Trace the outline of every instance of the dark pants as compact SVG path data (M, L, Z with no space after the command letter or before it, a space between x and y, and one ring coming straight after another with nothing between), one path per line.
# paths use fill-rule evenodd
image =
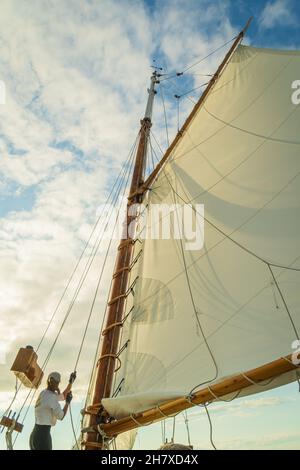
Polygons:
M51 428L51 426L43 425L38 425L36 424L30 436L30 449L33 450L52 450L52 440L50 432Z

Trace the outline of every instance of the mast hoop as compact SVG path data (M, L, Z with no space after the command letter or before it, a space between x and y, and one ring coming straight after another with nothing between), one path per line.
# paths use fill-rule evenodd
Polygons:
M119 361L119 364L115 370L116 373L119 369L120 369L122 364L120 359L118 355L110 353L111 354L105 354L101 356L100 357L97 362L97 367L98 367L101 361L101 360L109 358L111 358Z
M104 336L112 329L116 327L123 327L123 321L119 322L117 322L113 323L107 327L107 328L103 330L102 335L103 336Z

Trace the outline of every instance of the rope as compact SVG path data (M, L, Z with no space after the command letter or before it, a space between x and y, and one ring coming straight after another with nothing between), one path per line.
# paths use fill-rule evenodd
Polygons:
M213 437L213 427L210 415L208 408L209 407L205 404L204 403L204 407L208 418L210 430L210 441L212 446L214 450L217 450L217 446L216 448Z
M38 352L53 321L71 282L88 246L93 235L100 221L102 213L97 220L94 226L82 252L70 277L65 288L61 297L51 317L46 329L43 334L41 339L35 351ZM137 143L137 137L129 154L129 156L123 165L115 181L108 197L105 203L105 207L108 204L112 196L116 186L118 185L116 195L118 195L122 185L122 181L123 175L127 171L126 167L128 163L132 157L133 151ZM74 304L79 292L82 285L82 283L79 289L77 288L72 301L69 308L71 312L71 310ZM23 384L21 382L19 387L15 394L14 398L9 406L8 410L10 409L18 394ZM94 250L97 241L93 245L92 251L85 266L85 270ZM27 401L32 391L30 391L27 396L25 400L25 405ZM42 368L43 370L46 366L48 361L46 360L43 365ZM24 403L20 411L18 416L19 416L24 406Z
M176 424L176 414L173 418L173 426L172 435L171 442L174 443L175 436Z
M195 389L206 384L211 382L217 379L219 371L217 363L214 355L206 337L201 322L200 322L195 302L192 290L191 283L186 261L185 252L183 247L182 236L179 240L181 254L184 266L184 271L188 288L189 293L193 308L195 318L200 330L206 346L209 353L212 359L215 370L215 374L213 378L207 380L193 388L190 392L191 395ZM174 203L176 203L175 194L177 193L173 189L173 187L170 182L167 174L164 172L165 176L167 179L172 189L173 193L173 197ZM177 207L175 211L178 225L179 230L179 221Z
M192 400L194 396L191 394L189 394L186 398L187 401L193 406L199 407L202 408L204 407L208 418L210 430L210 440L211 444L215 451L217 449L214 443L213 436L213 428L212 423L208 409L208 405L206 404L201 405L193 402Z
M167 144L168 148L170 146L168 130L168 126L166 110L165 102L164 98L163 87L160 83L160 89L161 93L160 94L162 102L164 114L165 128L166 132Z
M77 449L78 450L80 450L78 443L78 441L76 435L73 419L72 412L71 404L70 403L69 408L70 420L73 434L75 442Z
M273 278L273 280L279 293L286 310L286 312L287 312L294 331L297 339L300 341L299 336L299 334L294 321L291 314L285 299L281 289L280 288L270 264L268 264L268 267L270 271Z
M42 366L42 370L44 370L49 360L62 330L70 313L78 295L85 280L92 264L98 251L101 241L103 240L104 232L103 232L101 237L99 237L95 243L92 251L80 279L79 284L76 289L72 300L70 304L67 312L62 323L58 333ZM137 138L132 150L129 160L129 168L126 169L127 161L123 166L123 174L127 173L126 182L124 186L123 195L124 196L128 182L129 177L131 173L131 169L133 161L134 153L135 146L137 142ZM82 351L82 347L87 333L88 325L90 321L93 310L95 303L95 297L93 303L87 322L87 326L84 333L81 344L80 349L76 362L76 367L77 365ZM115 202L117 200L120 193L121 188L123 184L124 184L120 178L118 190L115 195L114 200ZM32 397L22 422L23 425L33 400L36 393L36 389ZM31 389L25 399L18 416L20 415L32 391ZM121 205L120 201L120 207L118 213L118 217L120 211ZM15 443L19 435L17 435L14 442ZM97 288L99 288L100 282L98 282ZM107 259L107 254L106 252L105 263ZM97 244L96 249L95 246L96 242Z
M102 266L99 278L97 284L93 299L88 318L87 322L82 339L77 358L75 364L74 370L77 370L78 363L81 355L82 350L88 329L96 301L98 294L99 289L102 279L108 257L112 243L113 239L113 237L111 237L105 256ZM117 214L116 220L114 225L113 232L114 233L118 222L120 214L120 209ZM127 184L124 186L124 190L123 195L124 196ZM128 175L130 175L130 171L128 171Z
M184 93L178 96L177 94L175 97L175 98L180 99L185 96L188 95L201 88L204 86L208 85L209 82L205 82L207 83L204 83Z
M184 413L184 419L186 427L188 442L189 447L192 447L190 435L189 425L188 416L187 409Z
M169 77L167 77L161 80L162 81L168 80L172 78L177 77L182 75L192 68L199 64L220 50L230 43L234 41L237 37L236 35L235 37L226 42L220 46L218 47L207 55L201 58L194 63L190 65L186 66L182 68L181 72L176 72Z

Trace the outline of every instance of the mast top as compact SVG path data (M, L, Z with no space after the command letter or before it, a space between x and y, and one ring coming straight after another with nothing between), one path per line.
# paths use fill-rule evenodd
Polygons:
M157 71L154 71L151 77L151 84L149 89L148 87L148 98L145 113L144 119L151 121L153 108L154 97L156 93L157 93L155 89L155 85L159 83Z

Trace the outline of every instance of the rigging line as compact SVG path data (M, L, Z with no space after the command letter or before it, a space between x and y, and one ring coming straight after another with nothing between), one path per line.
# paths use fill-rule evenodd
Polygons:
M166 132L167 142L168 148L170 145L169 139L168 126L166 110L165 101L164 96L163 87L160 83L160 91L161 91L160 95L162 102L164 114L165 128Z
M179 96L179 98L186 97L184 96L188 95L193 92L203 87L204 86L208 85L209 82L205 82L207 83L204 83L192 89L187 92L184 93Z
M127 286L125 285L124 287L125 277L125 271L124 271L121 276L120 289L126 288ZM110 354L112 354L113 345L116 332L116 329L114 329L112 333L112 338L110 346ZM107 367L107 372L105 378L104 389L106 390L107 383L108 377L108 369ZM117 303L116 314L117 315L120 303L120 298ZM114 381L114 386L116 381L116 376L115 374ZM125 307L127 304L127 297L125 301ZM116 266L117 261L116 259L115 268ZM129 260L130 263L132 258L130 259ZM147 147L146 150L147 152Z
M177 93L179 93L178 98L180 98L186 93L183 93L181 89L178 86L173 80L170 80L170 83L173 88L176 92ZM196 103L195 99L194 99L190 96L185 96L185 100L187 98L194 106Z
M96 250L94 253L90 263L85 273L85 277L82 279L81 277L81 283L77 289L77 292L75 292L76 297L73 299L73 305L71 301L71 310L70 307L66 315L58 333L52 346L42 366L42 370L46 367L54 348L59 336L68 317L74 304L78 294L88 273L91 266L98 250L102 238L101 238ZM37 390L35 390L32 397L24 417L22 424L24 423L32 402ZM124 187L124 195L125 192L129 176L131 173L131 168L133 161L134 154L131 155L132 161L130 166L128 169L128 173L126 185ZM20 415L32 391L31 389L25 399L18 416ZM14 442L14 444L17 438L19 436L17 435ZM116 200L119 194L116 194Z
M189 70L205 60L223 48L227 45L235 40L238 36L236 36L231 39L214 50L210 53L204 57L203 57L194 63L190 65L183 67L182 71L181 72L177 72L172 75L171 76L164 79L161 81L164 81L168 79L176 77L185 73Z
M161 161L160 160L157 155L154 149L152 142L152 135L154 134L150 133L149 139L151 150L153 156L156 161L157 162Z
M179 132L180 128L180 99L178 96L177 101L177 132Z
M172 436L171 440L173 444L174 442L175 437L176 421L176 414L173 418L173 425Z
M250 250L239 243L237 242L229 236L227 236L230 240L237 244L238 246L251 255L255 257L267 265L271 273L276 286L279 293L284 304L285 308L287 312L292 325L294 331L298 340L299 340L299 335L297 329L283 295L281 290L274 275L273 271L271 268L272 264L267 262L267 261L260 257ZM300 172L298 174L294 176L290 182L275 195L273 199L278 196L278 194L284 190L290 183L292 181L298 176ZM219 229L213 224L204 217L204 219L219 231L223 234L225 233ZM243 224L241 225L244 225L252 218L250 218ZM169 177L167 177L169 184L172 186L168 178ZM194 208L193 210L197 212L199 212ZM268 201L268 203L266 204L268 204L272 201ZM255 214L255 216L258 212L258 210ZM178 193L176 194L180 197ZM184 187L183 190L185 192ZM259 211L262 209L261 207ZM266 205L262 206L265 207ZM287 268L284 269L288 269L288 266Z
M72 412L72 408L70 403L69 408L70 419L73 435L75 440L75 444L77 448L77 450L80 450L78 443L78 441L76 435L74 424Z
M116 329L113 329L112 336L109 353L112 354L113 350L112 352L116 331ZM120 289L126 288L128 286L124 286L125 278L125 271L123 271L122 275L121 273ZM106 390L108 377L109 368L107 368L107 372L105 377L104 390ZM116 314L117 315L121 299L119 299L117 303ZM132 172L129 172L127 178L127 182L126 187L128 183L131 173ZM135 160L133 155L132 166L133 167L135 163L134 160ZM114 268L116 269L117 262L116 258ZM128 262L131 263L131 259L129 259ZM125 305L127 304L127 300L126 298ZM126 211L128 211L128 207L127 205ZM127 250L126 252L126 257L127 255ZM126 233L127 237L128 233ZM116 381L116 377L115 375L115 379Z
M88 391L85 402L85 407L83 408L86 408L88 400L92 391L93 385L93 381L94 371L98 357L101 339L101 334L100 334L98 339L97 346L95 352L93 363L91 370L89 382ZM107 305L107 304L109 300L113 280L111 279L110 285L105 305ZM102 332L104 327L104 325L106 318L106 312L105 310L103 317L101 325L100 332Z
M63 328L71 312L80 291L83 285L92 265L97 254L101 243L103 239L105 231L105 227L101 235L97 240L97 244L87 263L84 271L83 272L76 290L67 312L59 330L56 336L52 346L43 364L42 368L46 366L51 356L58 339ZM110 215L109 220L110 220L112 215ZM117 199L118 194L115 198Z
M232 315L224 324L226 323L242 309L240 309ZM256 296L260 294L260 292L266 288L269 284L269 281L267 285L257 293ZM291 265L295 263L298 259L300 257L297 257L291 264ZM200 259L201 256L203 256L202 254L200 257L195 260L192 264L193 264ZM178 275L177 274L174 278L169 281L170 282L178 277ZM220 240L222 241L213 246L213 248L222 242L224 240ZM220 329L219 327L214 333ZM289 267L284 267L287 269L289 269ZM251 298L249 302L246 302L248 303L252 300ZM179 275L181 274L183 273L179 273ZM153 294L155 295L157 292ZM243 307L246 305L245 303ZM148 298L150 297L149 295Z
M97 361L101 339L101 333L99 336L97 347L95 353L93 365L91 371L89 383L88 392L85 403L85 408L86 408L89 396L91 394L92 384L94 373L95 366ZM113 281L111 278L110 286L107 297L106 304L105 302L106 307L105 312L103 316L100 332L104 331L103 330L107 314L107 305L109 301Z
M254 104L270 87L277 79L281 75L282 71L286 69L290 63L292 59L289 59L279 71L276 75L272 77L272 79L254 99L241 111L236 115L232 122L240 116ZM195 145L190 136L190 139L194 145L193 148L172 159L176 160L186 155L191 151L203 144L222 131L226 126L225 124L224 126L218 129L209 136L199 143ZM218 88L213 89L210 93L211 95L218 91L222 88L227 84L233 81L237 78L237 75L241 75L245 70L256 58L258 54L255 54L247 64L247 65L240 70L234 77L233 79L223 85ZM285 120L270 134L272 136L288 119L296 110L296 106ZM186 131L188 134L188 129Z
M184 415L184 419L186 427L188 442L189 447L193 446L191 444L191 442L189 426L188 414L187 410L185 410Z
M163 426L164 420L162 420L160 421L161 427L162 440L162 444L164 444L164 433Z
M300 171L283 187L269 200L262 206L251 216L245 221L236 228L230 235L226 233L215 224L198 212L194 205L187 201L175 191L171 183L168 179L170 185L180 199L186 204L190 205L193 211L198 213L209 225L224 236L224 240L227 239L229 240L244 251L264 263L264 264L272 266L272 262L266 260L234 239L232 238L232 234L239 230L244 226L251 220L256 217L259 212L260 212L281 193L300 175ZM291 268L288 266L283 266L277 265L277 267L284 269L296 271L300 271L300 268ZM186 191L181 184L182 189L187 197ZM178 180L179 179L174 171L175 178ZM208 250L210 251L215 247L212 247Z
M2 415L0 416L2 417L6 416L10 411L13 404L16 398L21 386L21 382L18 387L18 379L16 375L15 384L15 391L12 399L9 405Z
M93 228L81 254L69 279L60 299L56 307L48 325L37 347L36 352L38 351L48 331L60 305L74 276L77 269L84 255L92 237L100 221L102 214L100 214ZM112 196L116 186L119 184L118 180L120 181L123 172L131 158L132 152L136 145L138 137L136 137L135 141L130 151L115 180L111 190L109 194L105 203L105 207L109 201Z
M239 226L229 235L220 229L214 224L205 217L203 217L205 221L222 234L226 238L230 240L242 249L266 264L275 267L300 272L300 268L294 268L290 266L286 266L270 262L261 257L244 246L232 238L231 239L231 235L235 232L240 229L251 220L269 204L280 194L300 175L300 171L295 175L270 199L262 206L250 217ZM202 218L202 215L197 211L192 203L194 199L200 196L200 194L191 199L186 200L175 191L169 179L168 178L168 183L175 192L180 199L186 204L190 205L193 211L198 213ZM182 189L186 196L188 196L181 182L178 178L176 172L173 172L174 176L176 177L180 184ZM162 152L161 148L154 135L154 138L161 152ZM163 167L162 171L166 177L167 173ZM211 247L210 250L213 248L215 247Z
M287 312L294 331L296 335L296 337L300 342L299 334L297 328L290 311L286 302L285 298L279 285L272 269L270 265L268 265L268 267L271 273L273 280L280 295L282 301L285 307L286 311Z
M189 266L190 267L194 265L197 262L205 255L209 252L214 248L215 248L223 242L226 237L225 235L225 237L210 248L203 254L196 258ZM274 265L277 267L288 270L294 270L299 271L299 269L297 268L293 268L291 267L300 257L296 257L290 264L289 266ZM184 271L182 271L169 280L167 284L166 285L172 282L180 276ZM144 300L148 300L159 292L159 288L154 294L150 295L143 299ZM267 285L268 287L269 283L269 281ZM265 263L268 264L268 262ZM233 231L232 234L234 233Z
M89 325L94 308L98 293L100 285L106 265L106 264L112 243L113 239L113 235L117 226L118 223L121 210L121 206L117 214L112 233L111 238L108 245L105 256L102 266L99 278L97 285L92 303L84 332L79 350L75 365L74 370L76 370L81 354L84 343ZM124 185L123 197L124 197L127 185ZM128 175L130 175L130 172L128 172Z
M86 243L84 248L69 279L61 297L51 317L47 327L36 349L37 353L39 349L44 340L47 333L55 317L59 307L64 297L71 282L88 246L93 235L100 221L102 213L97 220ZM135 148L137 141L137 137L134 143L129 155L123 165L115 181L108 197L105 203L106 206L112 196L114 191L117 184L120 186L120 182L122 182L122 173L126 172L126 167L129 161L132 157L132 152ZM21 382L6 412L10 410L19 392L23 385ZM27 401L31 392L30 391L25 400ZM92 251L94 250L95 244L94 245ZM89 258L92 257L90 253ZM118 192L121 187L116 191Z
M214 450L217 450L217 448L214 443L213 434L213 427L210 415L207 404L204 404L204 407L208 418L210 430L210 441L212 446Z
M208 114L216 120L224 124L225 124L226 127L230 127L241 132L260 138L270 141L291 145L300 145L300 141L294 141L276 138L267 137L267 136L253 132L249 130L236 126L230 123L225 121L208 110L208 109L204 104L203 108Z
M155 168L155 164L153 151L152 144L150 139L150 135L149 138L150 152L152 164L152 170L153 172Z
M195 318L200 330L206 346L209 353L213 362L215 369L215 374L213 378L205 381L199 385L193 388L189 394L191 394L197 388L213 381L216 380L219 374L219 370L217 362L209 343L207 339L203 328L199 318L192 289L191 282L186 261L185 253L183 246L182 237L180 237L179 241L181 252L181 254L184 266L184 271L188 288L189 293L193 308ZM176 193L172 186L170 182L167 174L165 172L165 175L172 189L173 193L173 200L176 205L176 200L175 195ZM175 211L177 220L179 234L180 232L178 213L178 207Z

